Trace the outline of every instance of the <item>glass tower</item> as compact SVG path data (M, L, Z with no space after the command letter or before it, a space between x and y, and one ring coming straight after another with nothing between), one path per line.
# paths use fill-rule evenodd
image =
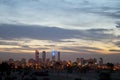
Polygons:
M54 49L52 51L52 60L55 60L55 57L56 53Z

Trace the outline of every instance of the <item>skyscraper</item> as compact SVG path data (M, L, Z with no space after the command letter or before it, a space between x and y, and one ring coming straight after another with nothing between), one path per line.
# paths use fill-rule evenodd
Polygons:
M60 61L60 52L58 52L58 61Z
M56 53L54 49L52 51L52 60L55 61L55 57Z
M99 64L99 65L103 65L103 58L98 58L100 59Z
M46 52L44 50L42 53L42 61L45 62L46 60Z
M37 64L39 61L39 51L37 50L35 50L35 60Z

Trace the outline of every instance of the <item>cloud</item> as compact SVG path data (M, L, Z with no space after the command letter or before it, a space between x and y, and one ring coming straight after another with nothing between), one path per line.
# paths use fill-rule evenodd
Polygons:
M43 46L50 47L55 47L57 45L45 45Z
M120 22L115 23L117 24L116 27L119 28L120 28Z
M75 38L87 40L99 40L110 39L113 37L110 37L115 35L111 34L107 34L103 32L106 31L106 32L110 30L104 29L97 29L81 30L70 30L54 27L41 26L31 25L19 25L5 24L1 24L0 27L0 37L4 39L12 39L19 38L17 39L24 38L37 39L41 40L45 40L60 41L62 39L68 39Z
M0 40L0 45L18 45L18 43L16 42L7 42L2 40L1 42Z
M22 49L23 48L27 49L25 48L31 48L27 45L22 45Z
M119 47L120 47L120 41L115 42L113 43Z
M22 48L17 48L15 49L22 50L32 50L39 47L39 49L44 49L45 46L47 50L49 46L50 47L54 47L57 45L47 43L56 43L61 44L67 43L69 47L69 43L72 47L72 43L79 44L74 42L77 42L69 39L80 39L86 41L86 43L92 41L96 41L100 42L109 41L115 39L119 40L119 36L118 34L119 30L117 30L118 32L117 32L112 29L118 29L120 25L119 22L115 22L120 20L120 9L119 7L120 1L118 0L71 0L0 0L0 41L0 45L12 46L16 45ZM100 48L92 47L81 47L77 48L67 48L74 51L80 51L84 53L97 53L93 51L99 51ZM117 42L112 42L112 44L116 44L119 48L119 41ZM9 40L9 41L13 40L13 42L9 42L4 40ZM41 43L42 40L46 40L46 42ZM19 41L24 41L20 44ZM115 50L110 51L114 53ZM34 42L34 40L39 40L37 41ZM46 43L47 44L41 45L44 43ZM115 33L116 34L118 35L116 37ZM24 39L28 39L29 40L24 40ZM34 45L32 44L30 43L34 43ZM7 49L5 50L9 50L11 49ZM56 27L51 27L54 26ZM19 40L18 42L16 41ZM41 44L38 43L40 42Z
M93 0L88 0L88 4L87 5L79 6L76 7L71 10L73 10L77 12L77 13L84 12L85 14L88 13L96 14L102 17L105 16L103 17L108 16L105 18L110 17L111 20L111 18L118 19L120 18L120 8L119 7L120 1L116 0L103 0L105 1L101 0L103 1Z
M84 49L88 50L86 49L97 50L102 50L102 49L94 47L79 47L83 49Z
M112 49L108 51L116 52L120 52L120 50Z
M114 34L110 33L105 33L111 31L110 29L90 29L83 31L82 35L83 34L85 37L86 39L90 40L94 40L92 41L96 40L101 41L102 40L106 40L104 39L108 40L114 38ZM87 37L88 37L89 38L87 38Z
M64 50L68 50L76 52L74 53L87 54L102 54L99 52L95 52L98 51L102 50L102 49L94 47L79 46L74 47L70 46L72 47L64 47L60 49Z
M7 39L20 38L30 38L34 39L49 40L56 40L61 39L74 37L79 34L79 31L73 30L59 29L61 28L52 27L40 26L40 27L33 25L32 26L26 25L15 25L3 24L1 25L0 26L0 37Z
M95 12L100 14L103 15L108 16L115 19L119 19L120 17L120 11L117 10L120 10L120 9L116 8L117 9L112 8L111 9L105 12L104 11L100 12ZM111 12L112 11L114 12Z
M116 13L111 13L111 11L115 12L119 10L119 6L114 8L114 5L118 4L119 2L105 0L106 1L90 0L79 0L81 1L75 0L49 0L14 0L8 1L10 0L1 0L0 3L0 13L1 11L0 18L0 23L17 23L30 24L35 25L33 24L41 25L62 27L63 28L70 29L93 28L113 28L114 26L114 21L110 19L112 18L106 17L107 15L112 16L111 14L115 15L114 14ZM119 12L115 14L118 15L119 15ZM110 4L112 5L108 5L107 2ZM111 3L113 2L113 4ZM103 6L104 5L106 6ZM59 16L61 17L58 17Z

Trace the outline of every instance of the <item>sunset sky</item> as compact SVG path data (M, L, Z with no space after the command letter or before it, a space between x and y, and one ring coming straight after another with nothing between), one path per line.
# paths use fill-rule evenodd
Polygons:
M103 57L104 61L119 62L120 60L120 0L0 0L0 59L5 59L12 58L19 59L23 57L24 58L34 58L34 52L36 49L40 51L40 53L45 50L48 54L49 59L53 48L57 51L60 51L62 59L69 59L74 60L78 57L91 58L97 57L95 58Z

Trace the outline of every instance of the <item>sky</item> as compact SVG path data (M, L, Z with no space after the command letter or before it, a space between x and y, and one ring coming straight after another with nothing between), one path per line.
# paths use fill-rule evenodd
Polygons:
M120 6L120 0L0 0L0 59L6 59L13 58L17 59L24 58L34 58L34 53L36 49L40 51L40 53L45 50L48 54L49 59L51 56L52 49L54 49L61 52L61 57L64 61L64 59L70 60L74 60L78 57L90 58L94 58L95 57L99 59L101 56L106 62L111 61L109 62L114 62L116 63L120 61Z

